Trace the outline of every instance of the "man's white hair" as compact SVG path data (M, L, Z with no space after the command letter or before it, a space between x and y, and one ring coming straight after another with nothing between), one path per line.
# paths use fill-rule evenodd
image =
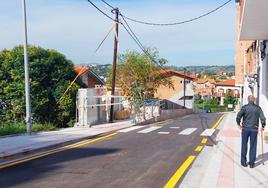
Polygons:
M255 102L256 98L252 95L249 95L248 98L248 102Z

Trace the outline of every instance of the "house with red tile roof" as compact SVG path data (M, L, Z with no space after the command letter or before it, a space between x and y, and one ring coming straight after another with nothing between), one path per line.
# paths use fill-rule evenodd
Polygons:
M103 87L105 84L103 80L87 66L76 66L75 65L74 70L79 76L79 77L84 84L89 88L96 88Z
M154 97L159 99L166 100L184 107L184 100L185 102L185 107L191 109L193 108L194 98L193 83L193 79L197 79L191 75L185 74L183 73L185 72L180 72L173 70L168 70L170 69L166 70L161 70L160 72L163 76L168 77L172 80L174 87L174 89L170 88L166 86L159 86L156 93L155 92ZM184 84L185 86L185 94L184 91Z
M199 79L195 80L193 84L194 84L194 91L195 95L197 95L201 96L201 98L209 96L213 96L215 92L215 87L216 81L213 79L209 79L209 78L207 79Z
M231 80L226 80L221 82L217 82L216 85L216 94L220 99L220 104L223 105L223 101L224 97L226 94L230 94L237 98L238 100L241 96L240 97L241 93L241 88L237 86L236 87L235 80L233 79L229 79Z

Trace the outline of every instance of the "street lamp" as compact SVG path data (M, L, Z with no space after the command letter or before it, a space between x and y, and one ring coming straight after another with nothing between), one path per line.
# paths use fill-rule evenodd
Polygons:
M31 114L31 109L30 92L29 74L28 56L28 45L27 30L27 26L26 9L26 0L22 0L23 10L23 15L24 29L23 27L24 33L24 62L25 80L25 90L26 108L26 118L25 118L27 129L27 133L30 134L31 134L32 129Z

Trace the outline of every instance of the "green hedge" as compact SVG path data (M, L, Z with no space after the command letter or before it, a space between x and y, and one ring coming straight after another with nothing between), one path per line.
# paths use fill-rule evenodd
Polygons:
M226 106L222 106L214 104L208 104L198 103L194 103L194 107L195 109L199 109L210 110L212 112L223 112L228 111Z

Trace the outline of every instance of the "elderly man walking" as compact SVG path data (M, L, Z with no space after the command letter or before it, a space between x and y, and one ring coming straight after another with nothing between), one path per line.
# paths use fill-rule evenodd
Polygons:
M238 126L242 129L242 136L241 157L241 165L245 167L249 164L250 167L250 168L254 168L256 158L257 144L257 138L259 123L259 118L261 121L262 126L261 131L263 131L266 124L266 120L262 110L259 106L254 103L255 101L255 97L251 94L248 98L248 104L243 106L237 115L236 121ZM248 164L247 161L247 151L248 139L250 139L250 140L249 163ZM242 120L242 127L241 124L241 118Z

